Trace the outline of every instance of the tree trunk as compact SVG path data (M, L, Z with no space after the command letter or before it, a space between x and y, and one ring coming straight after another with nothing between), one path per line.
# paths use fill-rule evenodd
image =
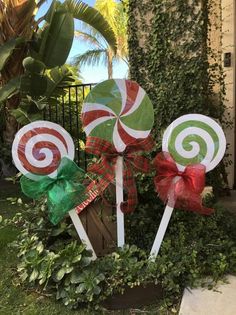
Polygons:
M0 0L0 45L4 45L8 41L13 38L21 37L27 40L31 39L32 37L35 25L34 18L34 13L37 7L36 1L34 2L23 0L5 0L7 1ZM20 76L24 71L22 64L23 59L27 56L28 49L26 43L14 50L11 57L0 73L1 80L0 85L3 86L13 78ZM14 138L14 136L17 130L17 123L14 117L10 113L11 110L17 108L20 103L20 95L15 95L5 102L5 115L6 119L5 130L3 133L3 139L5 144L10 146Z
M12 55L10 59L7 63L2 72L2 77L1 77L3 85L7 83L11 79L23 74L24 70L22 64L23 59L27 56L27 48L25 45L24 47L18 48ZM18 127L18 124L15 118L11 115L10 111L17 108L19 106L21 99L19 94L13 96L8 100L6 101L5 106L5 118L6 116L5 130L3 134L4 143L8 146L12 144L16 132Z
M108 58L108 79L112 79L113 77L113 56L111 52L108 52L108 56L107 54Z

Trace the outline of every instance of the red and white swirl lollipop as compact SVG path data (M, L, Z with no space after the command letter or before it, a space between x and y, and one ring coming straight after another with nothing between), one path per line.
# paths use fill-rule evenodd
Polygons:
M59 163L62 157L67 157L73 160L74 158L74 144L72 138L66 130L58 124L47 121L35 121L25 126L18 131L15 137L12 147L12 155L15 165L20 172L28 177L32 177L34 175L47 175L51 177L56 176Z

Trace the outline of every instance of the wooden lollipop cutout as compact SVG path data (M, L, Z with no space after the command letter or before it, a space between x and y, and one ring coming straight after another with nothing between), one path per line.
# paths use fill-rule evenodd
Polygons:
M226 148L226 141L224 133L219 124L212 119L206 116L198 114L189 114L180 117L170 124L163 135L162 150L164 154L168 152L176 164L177 169L180 173L185 171L188 166L200 164L205 166L205 171L207 172L215 168L224 156ZM150 253L150 257L153 259L157 256L163 239L170 219L173 212L174 204L169 205L169 200L167 200L167 204L163 216ZM173 184L178 181L179 177L177 175L173 180Z
M46 175L52 178L56 177L58 167L62 158L66 157L73 161L74 157L74 144L72 139L68 132L64 128L57 124L47 121L35 121L21 128L15 136L12 147L12 155L15 165L21 173L32 180L37 181L38 175ZM79 217L73 208L69 213L69 214L81 240L85 244L87 249L92 251L92 258L96 260L96 255L91 243L83 226Z
M130 143L134 143L138 140L145 139L149 136L153 123L154 116L152 104L145 91L135 82L128 80L117 79L105 81L95 86L87 96L82 111L82 123L87 136L99 138L105 140L114 145L116 151L121 154L117 158L115 170L116 191L117 237L118 246L121 247L125 245L124 219L124 215L121 209L121 205L124 199L123 192L123 173L124 163L122 154Z

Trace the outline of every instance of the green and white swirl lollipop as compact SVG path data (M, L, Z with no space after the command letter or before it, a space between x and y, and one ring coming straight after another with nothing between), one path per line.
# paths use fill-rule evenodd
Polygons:
M223 157L226 149L226 141L224 133L220 125L212 119L204 115L198 114L189 114L180 117L170 124L164 133L162 144L162 150L170 153L172 157L175 161L179 170L183 171L187 165L200 163L206 166L206 173L216 167Z
M165 152L169 152L176 164L179 171L183 172L188 165L201 164L205 166L207 172L216 167L223 157L226 149L226 141L224 133L220 125L210 118L206 116L198 114L189 114L180 117L170 124L164 133L162 144L162 150ZM173 205L169 206L167 203L164 213L155 238L150 254L150 259L155 259L158 253L168 225L170 219L173 211ZM179 180L179 176L176 176L173 180L174 184Z

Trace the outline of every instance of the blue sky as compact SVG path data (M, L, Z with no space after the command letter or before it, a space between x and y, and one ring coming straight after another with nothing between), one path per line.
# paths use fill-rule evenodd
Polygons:
M83 66L80 70L81 70L81 74L83 78L84 83L96 83L107 79L107 70L105 66L101 65L94 67ZM72 61L74 56L78 54L80 54L86 51L86 50L90 47L85 44L80 42L76 39L75 38L70 52L70 54L68 60L69 62ZM116 78L123 78L127 76L128 69L126 64L124 62L120 62L114 65L113 73L113 77ZM52 2L51 0L48 0L46 4L41 7L39 12L38 12L37 16L41 16L45 13ZM88 4L88 5L93 6L95 2L95 0L84 0L82 1ZM79 27L80 23L78 21L75 23L76 27Z

